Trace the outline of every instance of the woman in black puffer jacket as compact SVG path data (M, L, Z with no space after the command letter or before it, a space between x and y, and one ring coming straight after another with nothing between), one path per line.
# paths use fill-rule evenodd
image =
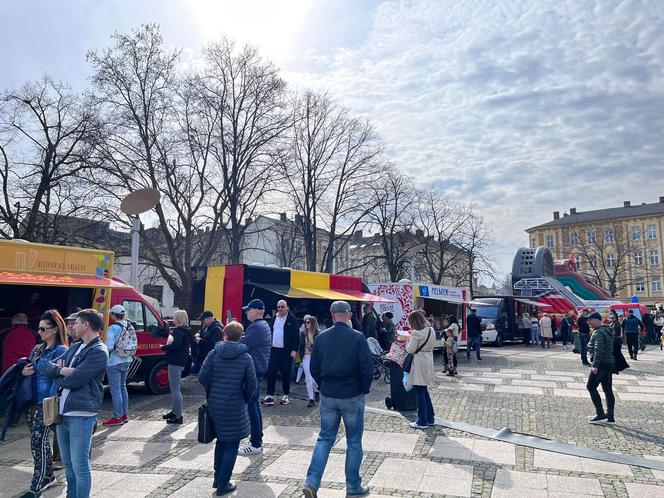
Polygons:
M168 374L172 403L172 411L163 416L167 423L172 424L183 424L183 419L182 415L183 401L181 390L181 381L182 373L186 366L189 360L191 340L188 315L185 310L178 310L174 315L173 319L176 327L169 338L168 343L160 348L166 352L165 359L168 366Z
M218 496L233 492L237 487L230 480L241 440L250 434L250 426L247 405L258 385L253 361L246 345L239 343L243 333L243 326L237 322L231 322L224 329L224 342L219 342L207 356L204 361L199 374L199 381L206 388L208 408L217 436L214 458L215 477L214 482Z

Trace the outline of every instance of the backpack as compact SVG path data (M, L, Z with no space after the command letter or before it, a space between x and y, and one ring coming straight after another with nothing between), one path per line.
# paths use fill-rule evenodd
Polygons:
M131 322L127 319L127 326L123 328L114 346L114 350L118 357L122 359L133 357L136 354L138 346L136 333Z
M459 349L459 337L457 337L456 339L455 337L454 343L452 349L453 354L454 354L458 353Z

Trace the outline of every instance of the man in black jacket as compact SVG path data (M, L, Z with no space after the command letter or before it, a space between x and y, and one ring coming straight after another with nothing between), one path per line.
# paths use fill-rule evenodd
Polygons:
M471 350L474 344L475 347L477 360L481 360L480 351L482 337L481 320L477 315L476 309L472 309L470 314L467 318L467 340L466 355L468 360L470 360Z
M289 401L292 363L299 347L299 328L296 317L289 312L288 305L284 299L277 302L277 313L272 324L272 345L267 374L267 394L261 402L262 406L273 406L277 373L280 372L282 379L283 393L280 405L287 405Z
M590 338L590 326L588 322L589 309L584 309L581 313L577 320L577 325L579 334L579 338L581 350L580 353L582 364L586 366L590 366L587 356L588 345Z
M201 321L203 328L200 334L196 334L195 339L197 346L196 364L192 369L192 373L198 373L205 359L210 351L214 348L215 344L222 339L223 327L220 321L216 319L211 311L206 310L200 315L199 320Z
M346 323L350 320L352 313L350 305L344 301L335 301L330 308L334 325L320 334L313 349L311 360L311 374L320 388L321 396L320 410L321 428L308 471L303 493L306 498L315 498L323 475L330 451L335 442L341 419L343 418L345 428L347 445L346 456L346 496L363 496L369 494L369 489L362 485L359 470L363 459L362 440L364 425L364 396L369 393L373 374L373 367L371 355L366 339L363 334L352 329Z
M615 424L614 411L615 399L612 389L612 377L615 364L614 349L614 338L613 333L609 328L602 324L602 317L597 311L587 316L589 325L595 330L590 341L589 348L591 355L592 369L587 382L587 387L596 410L596 415L588 420L593 424ZM606 398L607 410L603 409L601 398L597 390L598 385L601 385Z

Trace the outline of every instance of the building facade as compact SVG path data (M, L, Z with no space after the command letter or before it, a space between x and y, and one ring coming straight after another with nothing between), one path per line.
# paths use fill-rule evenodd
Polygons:
M596 282L618 298L629 301L635 295L643 304L653 305L664 298L662 288L664 277L662 258L664 254L664 197L660 197L659 202L633 205L628 200L620 207L581 212L572 207L568 213L554 212L552 221L527 229L530 247L547 246L556 260L573 258L578 270L592 277Z

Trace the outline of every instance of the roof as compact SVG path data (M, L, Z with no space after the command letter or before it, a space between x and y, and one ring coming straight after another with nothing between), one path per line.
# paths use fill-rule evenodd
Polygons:
M573 214L563 215L559 219L550 221L546 223L526 229L527 232L538 229L589 223L598 222L603 222L608 220L629 218L658 215L664 215L664 202L645 204L624 207L608 208L590 211L580 212Z

